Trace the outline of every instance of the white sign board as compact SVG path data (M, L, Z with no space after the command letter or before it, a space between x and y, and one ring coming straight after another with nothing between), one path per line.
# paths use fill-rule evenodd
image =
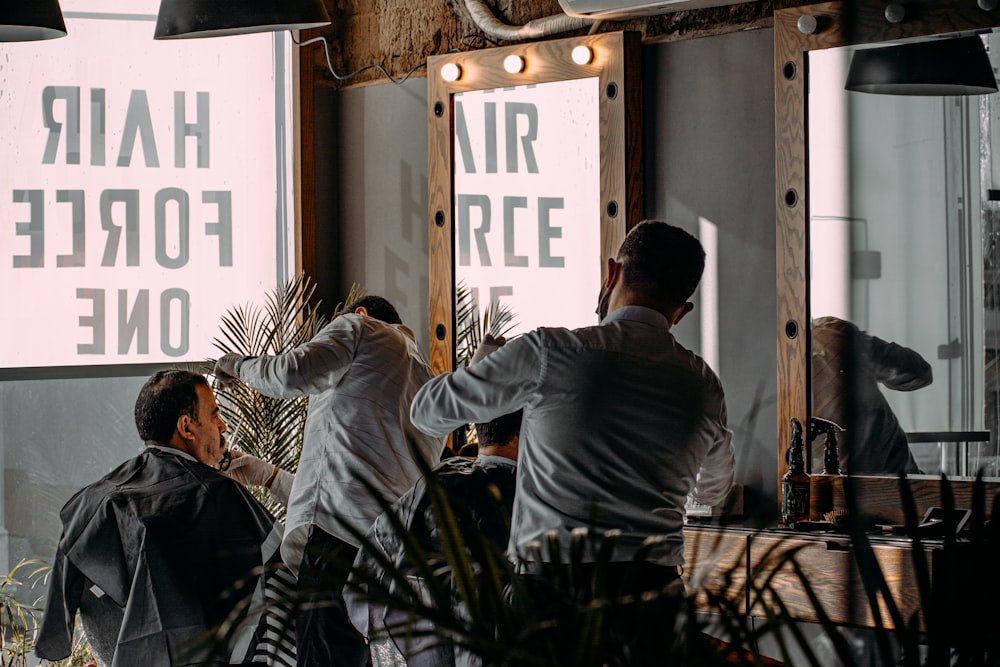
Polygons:
M481 307L492 301L504 302L515 314L516 326L511 335L542 326L580 327L598 323L595 312L601 277L599 83L597 77L454 94L453 170L456 284L469 289Z
M222 314L236 304L259 303L288 267L289 195L287 48L287 36L269 33L224 38L153 41L157 1L131 2L124 14L122 3L62 0L69 37L49 41L0 44L0 261L0 368L157 363L201 360L218 354L212 344Z

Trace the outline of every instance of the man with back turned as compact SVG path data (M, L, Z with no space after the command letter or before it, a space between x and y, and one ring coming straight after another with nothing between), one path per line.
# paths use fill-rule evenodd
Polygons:
M416 457L437 463L446 443L444 438L425 435L411 425L408 410L413 395L432 374L411 330L404 326L394 306L383 297L367 295L345 306L343 311L309 341L283 354L250 357L227 353L216 363L215 374L222 382L238 379L265 395L281 398L308 396L310 401L301 456L290 494L285 533L280 551L286 563L298 576L299 587L307 602L297 617L297 654L299 667L359 667L369 662L369 648L348 618L342 589L360 544L358 536L364 534L382 510L376 493L391 504L422 476Z
M661 664L671 625L665 618L675 611L684 589L678 568L685 562L683 528L687 496L704 505L723 505L734 481L734 460L723 389L717 376L700 357L681 346L670 331L694 307L690 300L703 272L705 254L698 240L679 228L660 221L644 221L629 232L614 259L609 257L598 309L600 325L576 329L540 328L515 338L478 364L433 378L417 393L411 409L413 424L431 434L444 435L464 423L485 421L523 408L519 463L509 553L518 560L528 585L542 591L538 600L555 599L543 592L554 583L542 579L536 564L563 567L575 539L588 542L582 565L564 570L584 596L656 593L653 607L623 609L610 618L606 645L616 645L635 664ZM599 547L606 538L615 543L610 562L599 565L610 586L604 590L590 589ZM560 617L555 624L570 646L576 630L572 618ZM554 537L559 553L538 547L548 543Z

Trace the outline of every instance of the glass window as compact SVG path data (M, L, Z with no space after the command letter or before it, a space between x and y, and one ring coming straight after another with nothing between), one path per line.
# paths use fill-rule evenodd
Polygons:
M0 307L5 323L0 329L0 460L3 469L0 523L0 572L25 556L51 560L59 534L58 510L71 494L139 451L132 411L138 389L154 368L184 365L218 355L213 343L221 315L234 306L262 300L264 295L293 271L292 78L291 42L286 32L206 39L155 41L153 35L159 1L61 0L69 36L49 41L0 43L0 248Z

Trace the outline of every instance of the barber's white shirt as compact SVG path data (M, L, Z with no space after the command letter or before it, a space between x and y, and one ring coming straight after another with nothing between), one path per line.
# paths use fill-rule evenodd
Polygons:
M663 314L644 307L630 306L611 312L600 325L578 329L541 328L515 338L477 364L432 379L417 393L410 412L414 424L428 433L442 435L465 423L485 421L524 408L510 550L523 556L526 546L555 531L565 558L574 528L587 528L598 535L610 530L622 531L613 560L630 560L648 536L661 538L646 559L662 565L683 565L683 526L687 496L704 505L721 505L733 484L735 464L723 390L718 378L702 359L677 343Z
M354 545L360 544L347 525L363 535L382 510L371 490L393 503L422 476L410 448L432 465L440 459L446 438L425 435L410 423L409 406L416 391L433 375L418 347L412 332L403 325L390 325L372 317L351 313L337 317L309 342L285 354L247 359L240 368L240 380L264 394L277 397L310 396L303 448L289 500L282 554L287 566L297 573L309 528L314 524L337 538Z

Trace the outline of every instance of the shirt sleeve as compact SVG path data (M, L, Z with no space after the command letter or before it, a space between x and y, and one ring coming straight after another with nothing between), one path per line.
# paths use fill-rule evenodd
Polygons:
M728 429L724 429L722 436L709 451L701 467L692 496L698 503L711 506L722 506L734 484L735 466L735 460L731 442L732 432Z
M933 375L931 366L920 354L913 350L895 343L888 342L871 335L868 340L871 357L874 363L876 379L888 388L900 391L910 391L922 388L932 383Z
M719 507L724 504L734 484L735 472L735 457L732 442L732 432L727 426L726 406L723 401L718 419L706 419L705 429L710 442L706 455L701 465L695 485L690 496L697 502L704 505Z
M240 367L240 379L249 386L266 395L278 398L291 398L321 393L337 385L351 366L361 335L361 329L354 317L343 315L336 318L311 340L286 353L275 355L265 355L246 359Z
M443 436L466 424L486 422L524 407L539 384L542 365L541 354L542 345L536 331L512 340L475 365L439 375L425 383L417 393L411 405L410 421L423 432L433 436Z

